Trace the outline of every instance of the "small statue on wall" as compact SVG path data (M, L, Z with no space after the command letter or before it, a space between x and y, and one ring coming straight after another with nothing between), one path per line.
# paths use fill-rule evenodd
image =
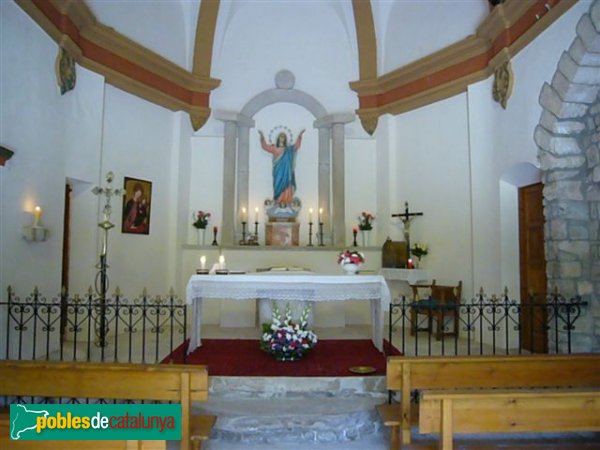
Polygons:
M268 199L265 204L268 208L266 212L269 218L274 219L295 219L301 207L301 203L299 199L294 196L296 190L295 167L295 163L296 153L300 148L305 130L302 130L294 143L290 144L294 140L290 129L279 125L269 132L269 142L267 142L262 131L259 131L261 147L272 155L273 159L272 178L273 176L273 200ZM270 143L274 135L276 135L275 144Z
M506 61L496 69L494 73L493 94L494 100L499 103L505 110L509 99L512 93L514 77L511 66L510 61Z
M62 96L69 91L74 89L76 82L76 70L75 61L69 52L62 47L60 47L56 62L56 75L61 94Z

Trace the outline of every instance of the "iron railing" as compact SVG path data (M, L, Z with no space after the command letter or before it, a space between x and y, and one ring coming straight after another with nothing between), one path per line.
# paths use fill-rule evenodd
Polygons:
M557 292L550 295L542 302L531 296L525 303L510 299L506 291L501 297L487 297L482 289L478 295L470 301L464 301L452 306L437 304L433 301L417 302L403 296L390 304L388 323L389 328L388 341L404 355L473 355L520 354L537 352L566 353L573 353L573 334L576 329L576 323L587 304L578 296L567 300ZM443 333L438 340L436 334L437 318L441 318L441 329Z
M71 295L63 291L58 297L47 299L35 288L30 295L22 299L9 286L7 301L0 300L0 317L4 318L5 340L3 359L27 360L31 359L145 363L159 363L186 341L187 333L187 306L171 291L168 295L151 297L145 291L131 302L121 295L118 288L112 297L107 297L103 303L92 293L91 287L85 296Z

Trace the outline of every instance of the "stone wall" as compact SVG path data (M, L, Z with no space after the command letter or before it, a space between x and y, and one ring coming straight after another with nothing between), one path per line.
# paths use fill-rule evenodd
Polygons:
M567 52L563 53L551 83L543 86L540 97L543 112L534 137L539 148L538 155L543 174L544 196L547 271L549 290L557 288L567 299L578 295L590 305L584 310L573 333L572 352L600 351L600 127L600 103L598 95L600 88L600 0L595 0L587 14L583 15L577 26L577 36ZM566 350L565 336L559 336L562 350Z

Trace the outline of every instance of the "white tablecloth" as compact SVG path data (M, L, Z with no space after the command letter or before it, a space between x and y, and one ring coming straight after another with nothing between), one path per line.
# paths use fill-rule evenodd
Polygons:
M383 276L379 275L328 275L308 273L299 274L291 272L276 273L266 272L265 273L236 275L193 275L188 282L186 292L187 303L193 305L192 328L188 353L201 345L202 299L208 298L221 299L246 300L260 299L315 302L328 301L367 300L371 302L372 337L373 343L379 350L383 352L383 306L390 302L391 294Z
M381 275L387 280L392 280L407 281L410 285L430 280L431 275L427 270L419 269L406 269L386 268L382 268L380 271Z

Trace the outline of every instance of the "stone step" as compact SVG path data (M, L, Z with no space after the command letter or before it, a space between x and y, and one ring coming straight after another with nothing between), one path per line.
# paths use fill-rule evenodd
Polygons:
M194 411L218 416L210 442L251 446L267 446L279 444L294 445L315 445L353 443L368 439L383 439L382 426L374 407L388 400L384 377L295 378L262 378L212 377L208 402L194 404Z

